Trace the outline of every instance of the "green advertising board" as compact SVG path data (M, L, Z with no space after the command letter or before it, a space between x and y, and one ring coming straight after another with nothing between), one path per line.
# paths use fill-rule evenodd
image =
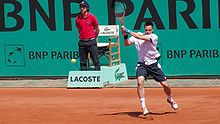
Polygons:
M79 12L79 4L82 0L0 0L0 76L4 77L11 76L67 76L70 71L79 71L78 41L78 33L75 24L75 18ZM125 3L127 7L125 19L125 26L130 29L136 32L144 32L143 26L146 21L153 21L155 28L154 33L158 35L159 39L158 48L161 54L160 63L167 76L193 76L220 75L220 37L218 36L220 31L220 0L117 0ZM112 0L86 0L90 5L90 12L94 14L98 19L100 25L120 25L113 13ZM121 42L121 62L126 64L128 76L135 76L135 68L137 60L137 54L135 46L125 47L123 43L123 38L120 32ZM76 63L72 64L69 60L76 59Z

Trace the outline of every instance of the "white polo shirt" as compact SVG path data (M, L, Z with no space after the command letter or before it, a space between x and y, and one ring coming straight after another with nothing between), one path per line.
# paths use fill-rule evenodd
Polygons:
M133 43L134 44L135 44L138 54L138 62L144 62L146 66L147 65L150 65L158 61L155 59L158 58L160 55L156 47L158 42L158 36L155 34L149 34L151 35L147 35L151 38L151 42L146 41L138 39L132 36L129 39L129 41ZM144 33L138 32L139 33L143 34Z

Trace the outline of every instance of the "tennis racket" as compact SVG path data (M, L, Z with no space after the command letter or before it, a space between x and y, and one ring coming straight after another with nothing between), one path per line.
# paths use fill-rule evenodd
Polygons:
M114 8L114 12L115 16L119 21L122 26L124 25L124 17L126 13L125 11L126 9L126 5L122 2L115 2Z

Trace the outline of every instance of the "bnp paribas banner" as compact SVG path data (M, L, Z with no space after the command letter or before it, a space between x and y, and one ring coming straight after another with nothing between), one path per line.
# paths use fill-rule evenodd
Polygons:
M75 24L75 19L79 12L79 4L82 0L0 0L0 72L0 76L67 76L69 71L79 70L78 37L78 33ZM136 32L144 32L143 27L145 22L150 21L154 23L155 29L154 33L158 34L159 40L158 48L161 54L160 63L167 76L184 76L188 75L192 76L209 75L220 75L220 0L116 0L124 3L127 6L125 18L125 26L130 29ZM111 4L115 1L109 0L87 0L90 6L90 12L97 16L100 25L119 25L118 21L114 16L114 8ZM137 54L135 46L124 47L123 38L120 31L121 47L121 61L126 64L128 76L135 76L135 68L137 60ZM73 65L70 61L72 59L77 59Z

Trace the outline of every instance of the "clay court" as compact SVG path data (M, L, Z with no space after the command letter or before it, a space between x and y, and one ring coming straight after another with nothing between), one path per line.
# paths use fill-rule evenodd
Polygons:
M127 124L132 124L136 123L141 124L175 124L215 124L220 123L219 117L220 109L220 88L172 88L173 95L180 107L177 111L173 110L167 102L162 88L146 88L146 93L147 105L151 113L147 117L143 117L139 106L139 102L137 97L136 88L113 88L91 89L77 89L55 88L0 88L0 124L74 124L72 123L81 124L118 124L122 123Z

